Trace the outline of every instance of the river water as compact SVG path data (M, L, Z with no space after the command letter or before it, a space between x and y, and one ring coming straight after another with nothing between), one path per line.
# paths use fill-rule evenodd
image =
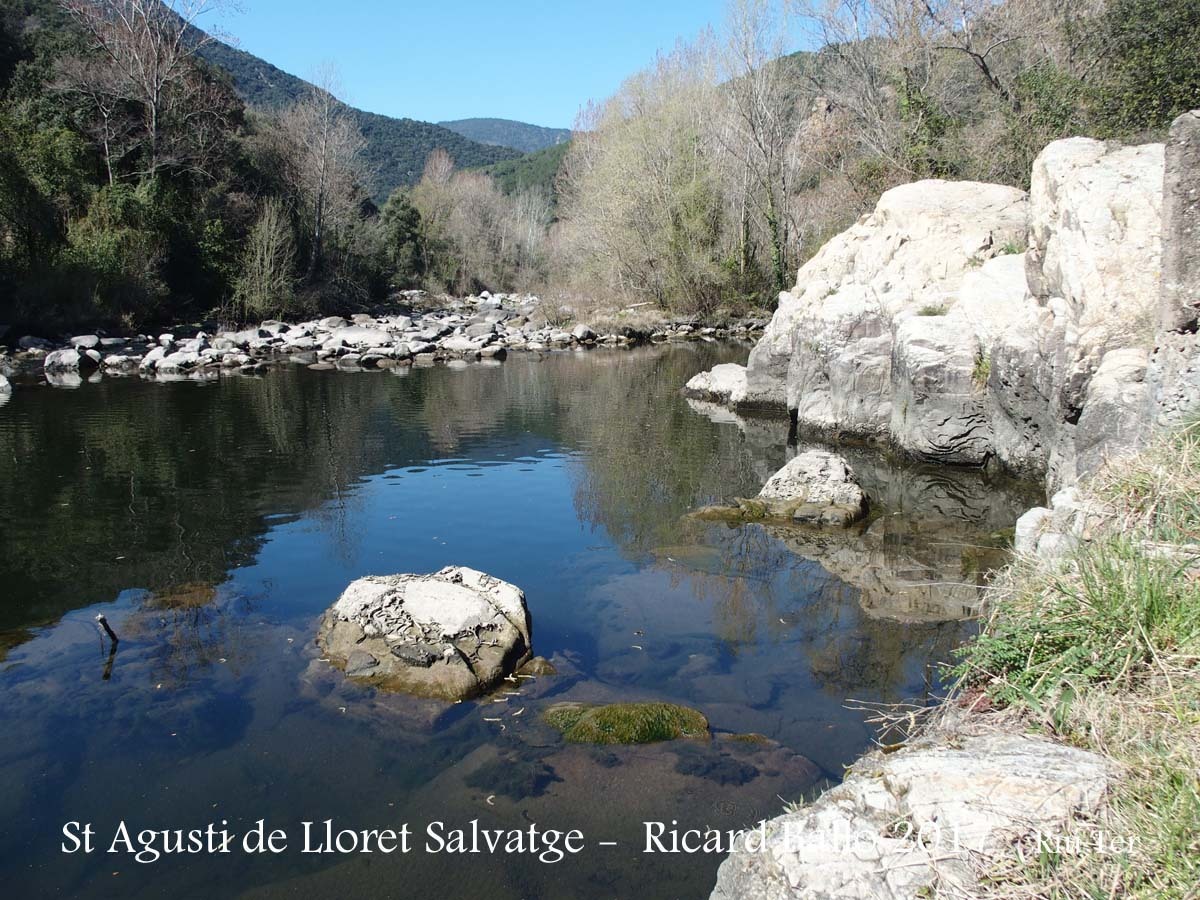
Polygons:
M152 897L706 897L722 855L644 853L644 821L728 830L750 825L829 785L874 736L854 701L928 700L967 625L945 618L969 612L1030 493L971 473L922 468L856 450L848 455L880 510L868 527L835 534L756 525L735 528L685 517L690 508L752 494L789 456L787 421L737 418L678 395L688 377L719 362L745 361L745 346L675 345L626 351L517 355L505 362L353 374L289 368L198 383L109 378L68 390L21 382L0 416L0 875L7 896ZM380 693L331 672L312 643L319 614L359 575L432 571L452 563L478 568L523 587L531 609L535 652L553 660L560 674L525 682L518 694L449 705ZM660 698L697 707L710 718L714 739L624 748L567 745L538 719L547 704ZM240 836L258 820L289 835L286 852L170 855L148 864L108 850L116 830L224 828ZM528 854L426 852L426 825L468 829L472 820L489 829L581 829L587 849L553 865ZM304 854L303 821L350 829L412 828L411 853ZM66 822L92 823L95 852L63 853ZM114 655L95 629L101 611L122 638Z

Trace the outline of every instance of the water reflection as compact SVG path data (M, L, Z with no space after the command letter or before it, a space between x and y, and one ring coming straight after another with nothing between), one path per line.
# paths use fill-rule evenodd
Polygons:
M178 895L424 894L433 883L458 896L692 896L708 891L718 857L649 858L635 852L643 817L736 828L835 778L872 735L845 699L894 700L928 693L963 627L922 611L953 593L927 583L913 596L903 581L977 581L991 533L1011 526L1024 498L978 477L912 469L861 452L851 459L869 491L894 513L837 544L775 526L727 527L686 517L696 507L752 493L787 459L786 422L700 415L677 392L694 372L743 357L746 349L677 345L636 351L516 356L503 364L354 373L287 368L260 376L160 383L111 377L67 391L23 385L0 415L0 724L0 816L23 825L0 836L0 869L19 895L158 896L167 882ZM469 565L523 586L533 611L535 651L551 658L561 674L524 684L514 695L451 706L380 692L347 681L322 661L312 642L316 618L349 581L368 573L435 570L447 564ZM581 828L622 848L588 853L567 870L513 857L500 863L423 855L369 860L308 857L196 859L154 868L57 852L64 820L94 821L101 830L123 817L145 827L202 825L219 815L233 823L342 819L350 828L443 820ZM539 711L559 700L604 701L663 698L700 707L721 737L708 742L604 750L566 745L540 722ZM122 640L112 661L91 619L102 609ZM897 595L912 614L893 621Z

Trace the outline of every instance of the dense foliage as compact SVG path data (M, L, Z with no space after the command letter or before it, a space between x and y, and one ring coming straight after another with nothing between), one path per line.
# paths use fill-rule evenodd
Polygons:
M486 163L509 153L481 147L430 123L400 122L356 111L336 99L333 81L320 87L267 71L257 97L279 105L249 110L235 90L238 77L211 65L209 51L218 45L190 24L188 0L166 7L154 0L0 0L0 321L46 331L88 323L133 325L216 313L227 319L249 319L306 312L347 310L394 289L422 282L425 260L398 230L404 216L381 216L371 197L380 162L390 174L384 182L415 181L433 152L475 147L467 160ZM446 283L460 284L457 261L443 258L430 271L447 272ZM505 253L521 244L514 239L500 249L481 241L478 252Z
M458 120L442 121L437 124L478 143L510 148L527 154L536 152L568 141L572 135L570 129L544 127L506 119L492 118L471 118Z
M555 200L557 195L557 178L571 145L569 140L512 160L506 160L483 167L483 171L494 179L502 192L510 195L525 190L538 190L548 194Z

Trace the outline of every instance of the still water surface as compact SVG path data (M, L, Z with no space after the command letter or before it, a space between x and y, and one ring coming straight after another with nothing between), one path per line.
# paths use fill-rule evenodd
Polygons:
M507 363L350 374L292 368L200 384L108 379L70 391L22 384L0 414L0 878L7 896L154 897L706 897L721 856L642 854L642 821L677 819L682 827L743 828L829 783L869 743L873 732L845 702L927 698L965 625L937 620L940 607L968 605L1029 493L966 473L919 469L860 452L851 461L886 509L865 531L835 535L757 526L736 528L684 518L692 507L752 494L789 456L786 421L747 420L682 400L677 390L692 374L720 362L744 360L745 347L684 346L513 357ZM475 567L522 586L534 618L534 652L552 659L561 674L521 685L521 695L449 706L379 693L331 673L311 644L317 619L350 580L369 573L430 572L451 563ZM664 699L701 708L719 737L624 749L566 746L538 720L546 704L560 700ZM147 866L104 851L119 820L134 828L201 828L212 821L242 832L260 818L293 836L287 854L170 857ZM581 828L588 850L554 866L523 856L470 856L423 853L426 823L467 826L473 818L488 828ZM415 851L401 857L300 854L300 822L328 820L353 829L413 826ZM95 824L98 853L62 855L62 824L74 820ZM115 656L99 639L92 618L102 610L122 638Z

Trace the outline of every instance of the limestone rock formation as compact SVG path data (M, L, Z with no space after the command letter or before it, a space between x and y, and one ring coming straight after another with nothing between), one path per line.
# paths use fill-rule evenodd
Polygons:
M1156 348L1147 371L1148 415L1156 425L1172 425L1184 422L1200 408L1200 111L1193 111L1179 117L1173 124L1166 144L1164 169L1163 228L1164 243L1162 288Z
M768 821L763 842L755 831L721 865L711 900L790 900L797 897L907 900L932 895L936 888L955 895L971 896L978 869L1012 850L1013 842L1036 834L1060 834L1071 815L1096 810L1105 792L1108 774L1104 761L1096 755L1031 736L1004 733L934 734L890 756L873 754L856 763L842 784L828 791L808 807Z
M351 676L391 689L448 700L459 700L480 694L513 673L531 658L531 625L523 594L518 587L467 567L448 567L432 575L369 576L352 582L323 617L316 640L330 661Z
M1195 250L1179 252L1173 246L1196 229L1200 179L1187 163L1200 155L1200 116L1184 117L1177 123L1168 153L1169 300L1163 300L1179 326L1174 349L1148 357L1160 327L1159 297L1163 263L1164 146L1121 147L1083 138L1054 142L1035 161L1029 196L998 185L928 181L900 187L884 194L874 212L826 244L800 271L796 289L783 295L771 324L752 352L744 375L730 368L699 375L689 383L688 395L741 408L769 407L789 409L801 431L888 441L922 459L980 465L993 459L1024 475L1045 474L1050 492L1073 483L1107 456L1137 446L1148 422L1147 408L1184 402L1171 392L1184 371L1200 386L1200 352L1181 336L1200 316L1200 303L1187 292L1200 278Z
M925 181L899 187L885 193L873 213L827 243L800 271L795 290L781 295L778 310L748 362L747 403L796 409L800 423L814 428L879 435L886 433L890 419L890 365L894 323L923 309L934 311L950 306L967 269L1024 240L1027 209L1023 192L1007 187L966 182Z

